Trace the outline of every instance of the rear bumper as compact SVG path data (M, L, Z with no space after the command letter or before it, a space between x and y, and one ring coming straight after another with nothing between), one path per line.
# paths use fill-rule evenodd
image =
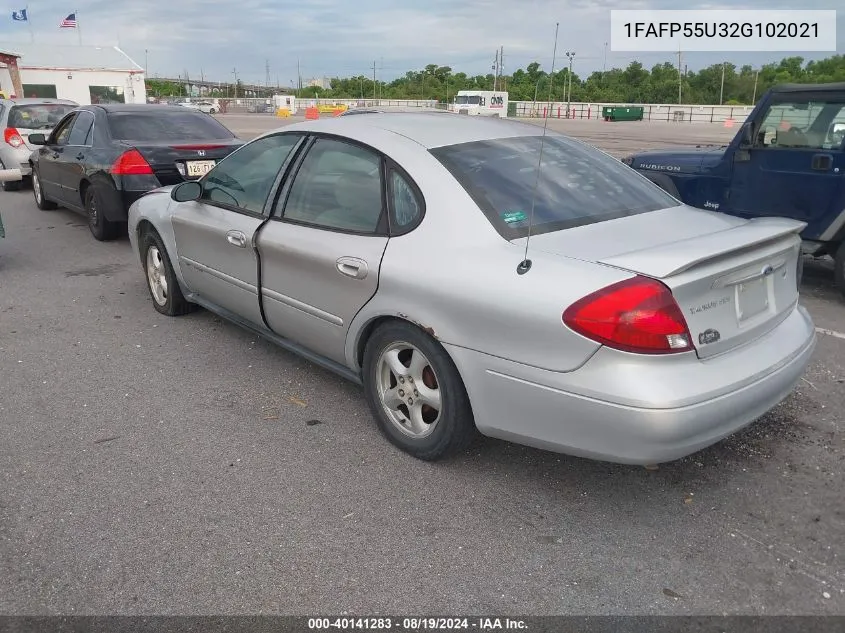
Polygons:
M789 395L810 361L816 342L814 326L807 311L799 307L773 331L740 349L701 362L693 353L671 358L646 358L602 348L577 371L562 373L545 371L450 345L446 346L459 368L468 390L479 431L486 435L558 452L619 463L652 464L676 460L713 444L763 416Z
M5 143L0 152L0 160L7 169L20 169L21 173L23 177L30 177L32 170L29 163L29 159L32 154L32 150L25 147L18 148L14 148Z
M150 191L161 187L159 180L154 176L123 176L120 183L121 189L109 188L108 194L109 198L104 208L104 215L110 222L127 222L129 207L137 200Z

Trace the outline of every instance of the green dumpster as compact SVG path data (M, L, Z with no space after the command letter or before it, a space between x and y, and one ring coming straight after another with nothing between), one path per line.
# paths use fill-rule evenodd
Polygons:
M507 116L510 117L516 117L517 113L517 103L515 102L509 102L508 105L507 112Z
M643 120L644 116L644 107L628 106L605 106L602 110L602 116L605 121L636 121Z

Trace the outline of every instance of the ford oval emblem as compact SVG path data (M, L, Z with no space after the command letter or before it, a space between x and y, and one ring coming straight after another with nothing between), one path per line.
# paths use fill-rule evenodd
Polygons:
M704 345L714 343L720 340L720 331L713 329L708 329L703 332L699 334L698 338L699 344Z
M770 265L766 265L762 270L762 274L763 276L767 276L771 275L774 271L774 267Z

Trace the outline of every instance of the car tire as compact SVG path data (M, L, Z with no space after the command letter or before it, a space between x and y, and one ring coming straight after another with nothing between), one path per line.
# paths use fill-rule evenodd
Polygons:
M465 450L477 435L471 405L463 382L453 361L438 342L417 327L403 321L390 321L376 328L366 343L363 361L363 382L367 401L381 431L395 446L421 460L434 461L454 455Z
M33 167L32 174L32 186L34 198L37 206L41 211L53 210L57 208L57 204L45 198L42 190L40 175L37 167Z
M142 236L140 246L143 267L147 281L147 285L154 307L159 313L169 316L180 316L193 311L198 307L185 299L180 287L165 247L159 235L154 231L147 231Z
M217 113L217 111L213 108L212 107L209 111L209 113L213 115Z
M85 209L88 220L88 225L91 232L95 239L99 241L106 241L113 240L117 235L120 223L113 222L108 220L103 213L102 195L96 185L91 185L85 190L84 201Z
M20 190L23 181L3 181L0 185L3 191L16 191ZM4 164L0 161L0 169L5 170L6 168Z
M837 287L845 298L845 240L842 241L834 257L835 277L835 282Z

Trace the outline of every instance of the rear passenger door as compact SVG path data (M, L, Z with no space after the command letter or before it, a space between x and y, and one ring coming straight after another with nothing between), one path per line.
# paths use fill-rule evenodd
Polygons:
M384 159L372 149L338 139L317 137L308 149L293 177L281 193L270 220L262 229L257 239L262 265L262 299L266 321L273 331L331 360L343 363L346 336L350 322L375 293L378 286L380 264L388 241L387 182L390 172Z

